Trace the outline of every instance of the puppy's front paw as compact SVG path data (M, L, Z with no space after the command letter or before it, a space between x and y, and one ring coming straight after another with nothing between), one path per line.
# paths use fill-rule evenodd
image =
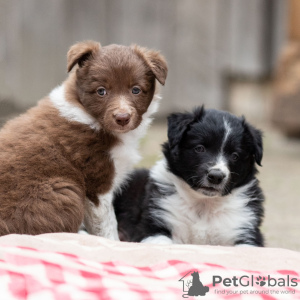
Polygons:
M257 247L255 245L245 244L239 244L235 245L235 247Z
M169 238L167 236L161 235L157 235L155 236L151 236L146 238L141 241L141 243L160 244L161 245L173 244L173 241Z

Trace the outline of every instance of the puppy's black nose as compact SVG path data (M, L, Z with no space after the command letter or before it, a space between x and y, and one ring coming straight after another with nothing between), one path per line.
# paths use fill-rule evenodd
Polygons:
M129 123L131 116L129 113L122 113L114 115L114 117L116 121L117 124L123 126L127 125Z
M207 175L207 178L210 183L215 184L220 184L225 177L225 175L221 170L217 169L212 169L212 171L211 169Z

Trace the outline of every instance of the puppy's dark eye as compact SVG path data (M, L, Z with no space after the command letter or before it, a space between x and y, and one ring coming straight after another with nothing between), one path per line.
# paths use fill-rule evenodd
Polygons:
M198 153L205 152L205 147L201 145L197 146L194 148L194 150L197 154Z
M231 158L233 161L237 161L239 159L239 155L238 154L234 152L234 153L231 154Z
M141 91L141 89L137 87L133 87L132 89L132 93L135 94L139 94Z
M107 94L106 89L102 87L97 90L98 95L103 97L104 96Z

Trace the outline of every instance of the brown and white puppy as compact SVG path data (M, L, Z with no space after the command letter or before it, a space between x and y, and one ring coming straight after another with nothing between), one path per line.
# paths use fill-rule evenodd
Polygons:
M167 74L167 66L165 60L158 52L137 46L128 47L117 45L102 46L93 40L74 44L68 52L68 72L76 66L64 83L52 91L49 96L40 101L38 105L17 118L7 123L0 132L0 235L13 233L26 234L38 234L52 232L77 232L82 220L90 233L113 239L118 239L116 220L112 204L113 193L119 188L134 164L139 160L137 149L139 140L151 122L150 115L157 110L159 96L155 96L155 78L164 85Z

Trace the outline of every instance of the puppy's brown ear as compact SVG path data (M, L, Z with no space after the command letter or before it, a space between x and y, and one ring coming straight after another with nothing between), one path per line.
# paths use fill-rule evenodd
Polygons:
M167 63L164 57L157 51L148 49L137 45L133 45L132 47L139 56L143 58L154 74L157 80L163 85L165 84L165 81L167 77L168 70Z
M99 52L101 46L100 43L93 41L85 41L74 44L71 48L70 48L67 54L67 69L69 73L76 64L77 64L81 67L85 61L98 52Z

